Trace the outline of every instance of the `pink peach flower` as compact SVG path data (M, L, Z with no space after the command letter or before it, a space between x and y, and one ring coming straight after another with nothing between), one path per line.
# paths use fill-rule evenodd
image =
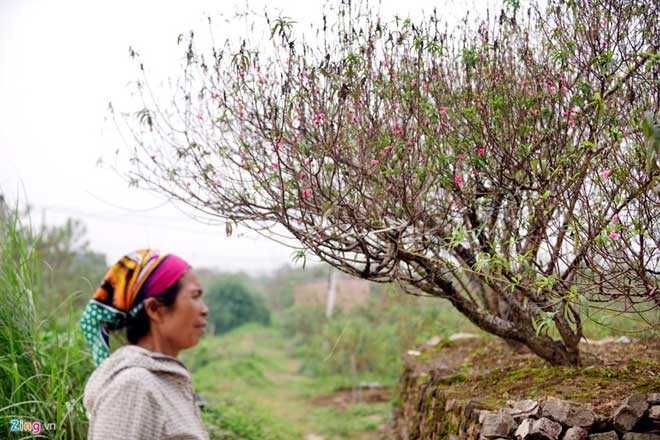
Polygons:
M375 159L373 159L370 161L371 165L375 165L374 166L379 164L379 160Z
M460 185L463 181L462 177L458 175L454 177L454 183L458 185Z
M607 169L601 173L602 178L604 178L606 179L610 177L611 173L612 172L608 169Z
M480 156L484 156L485 152L485 149L483 148L479 148L477 152L478 155Z
M613 240L617 240L620 236L619 232L613 231L611 233L610 231L609 237Z

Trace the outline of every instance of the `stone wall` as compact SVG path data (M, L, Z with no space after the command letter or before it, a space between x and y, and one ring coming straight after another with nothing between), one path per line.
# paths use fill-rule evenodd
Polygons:
M427 439L468 439L491 440L503 439L544 440L660 440L660 393L636 394L630 396L610 415L595 414L589 407L570 401L551 397L538 400L528 400L510 401L505 408L493 409L476 400L447 399L440 385L451 379L440 374L435 377L425 377L422 386L418 387L414 383L402 384L402 391L407 390L401 397L411 403L400 408L391 427L390 437L400 440ZM415 380L413 375L408 375L408 380Z
M388 440L447 439L534 439L567 440L587 438L600 439L660 439L659 412L660 398L660 366L657 355L660 351L660 338L654 338L618 343L580 345L585 364L582 368L552 366L531 353L513 352L502 340L453 335L446 339L434 338L402 354L403 365L393 412L385 436Z

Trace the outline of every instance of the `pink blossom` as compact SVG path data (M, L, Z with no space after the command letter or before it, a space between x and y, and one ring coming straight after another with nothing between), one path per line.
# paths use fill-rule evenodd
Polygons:
M611 173L611 172L608 168L601 173L602 178L606 179L610 177Z
M280 144L276 142L276 143L273 144L273 147L275 151L278 151L280 148Z
M571 127L575 125L575 121L573 119L569 119L568 121L568 125L571 126Z
M375 165L374 166L379 164L379 160L375 159L373 159L370 161L371 165Z
M306 174L305 172L301 172L300 174L300 178L301 180L305 180L306 178Z
M533 108L532 113L534 116L538 116L539 114L539 109L534 109Z
M611 233L610 231L609 237L613 240L617 240L620 236L619 232L613 231Z
M324 116L322 113L318 113L313 116L312 121L315 125L319 125L323 122Z
M548 88L548 92L552 94L554 94L556 91L556 87L554 86L549 86Z
M275 162L273 162L272 165L273 169L278 170L279 168L279 163Z
M442 115L446 115L447 113L447 107L445 106L441 106L443 107L440 107L439 113Z
M310 189L303 189L302 192L303 198L310 198L312 195L312 190Z
M485 152L485 149L483 148L479 148L477 152L478 155L480 156L484 156Z
M488 42L488 39L485 37L482 37L481 41L484 45L485 44Z
M460 185L463 181L462 177L458 175L454 177L454 183L458 185Z
M612 217L612 221L614 224L618 224L619 223L619 219L618 214L614 213Z
M425 91L429 91L430 89L430 85L429 83L425 83L424 86L423 85Z
M396 110L398 110L400 106L400 104L398 103L394 103L393 105L393 109Z
M602 43L602 47L605 48L609 47L608 46L608 42L607 41L603 41Z
M418 84L417 83L415 80L411 80L410 82L410 86L413 87L414 87Z
M459 154L458 153L457 158L459 161L461 160L464 160L464 154Z
M478 171L477 170L473 170L472 173L474 176L478 175Z
M437 81L439 78L438 74L434 74L433 76L432 74L432 79L433 81Z

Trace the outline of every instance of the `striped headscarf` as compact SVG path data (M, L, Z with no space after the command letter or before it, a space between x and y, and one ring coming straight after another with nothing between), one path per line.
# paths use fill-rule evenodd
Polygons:
M109 338L108 330L120 329L126 326L128 317L135 317L143 307L145 299L159 295L173 285L190 267L185 261L175 255L163 253L152 249L143 249L127 254L110 268L101 284L88 304L82 316L80 324L83 332L91 347L94 362L97 366L110 355Z

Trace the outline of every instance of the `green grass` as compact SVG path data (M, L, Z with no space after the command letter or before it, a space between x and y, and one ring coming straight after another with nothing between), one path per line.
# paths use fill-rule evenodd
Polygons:
M327 440L350 439L359 434L373 431L387 419L390 406L388 402L348 405L345 410L313 402L315 398L331 395L337 391L349 389L353 384L352 379L339 375L312 377L301 372L301 361L293 356L289 347L290 343L277 328L249 324L224 335L205 337L198 346L184 353L182 357L193 373L193 381L195 388L208 402L211 409L205 418L209 430L215 438L232 439L237 435L247 440L274 439L302 439L307 434L313 433L322 436Z
M47 319L39 320L38 296L41 291L41 274L39 258L34 251L33 244L26 239L25 228L13 213L8 219L0 219L0 438L44 438L65 439L86 437L87 421L82 402L83 386L93 367L83 348L84 341L69 301L50 311ZM41 423L41 432L10 432L10 422L14 419ZM46 432L46 424L52 424L54 428ZM68 316L57 321L54 316Z

